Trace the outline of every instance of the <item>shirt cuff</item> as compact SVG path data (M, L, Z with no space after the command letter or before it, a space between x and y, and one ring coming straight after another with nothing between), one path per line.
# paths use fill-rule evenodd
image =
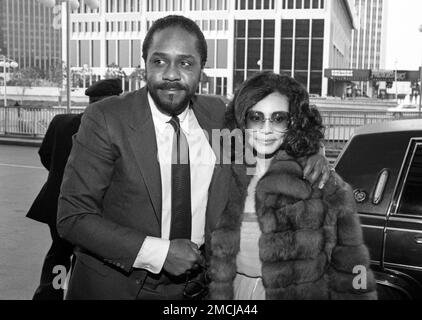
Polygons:
M133 267L136 268L144 269L152 273L156 274L160 273L162 269L168 253L171 241L153 237L146 237L134 263Z

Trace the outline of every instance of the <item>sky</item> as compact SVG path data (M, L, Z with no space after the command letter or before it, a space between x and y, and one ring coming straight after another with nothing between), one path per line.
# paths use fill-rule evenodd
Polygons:
M410 70L417 70L422 62L422 32L417 31L422 23L422 0L384 0L388 1L387 30L386 65L386 69L395 69L395 61L397 58L397 69Z

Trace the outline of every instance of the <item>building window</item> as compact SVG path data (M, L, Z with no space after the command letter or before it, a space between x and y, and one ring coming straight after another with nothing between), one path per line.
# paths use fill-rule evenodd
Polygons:
M281 43L280 73L291 75L308 89L310 93L321 94L322 83L323 65L324 31L324 20L313 20L300 19L296 20L282 20Z
M320 19L316 20L312 20L312 24L311 55L310 78L309 91L312 94L317 94L321 95L322 93L323 65L323 58L324 36L324 20Z
M275 0L235 0L236 2L236 7L235 5L236 10L274 10L275 6Z
M282 20L281 43L281 55L280 59L281 59L280 63L281 73L291 74L292 64L293 42L293 20Z
M116 49L116 40L107 40L107 65L109 65L113 63L117 64Z
M235 85L238 85L243 82L246 78L255 73L261 71L273 71L274 65L275 24L275 20L237 20L235 23L235 68L234 73Z
M141 62L141 41L139 40L132 40L132 67L136 67L140 66Z
M101 45L100 40L93 40L92 43L92 66L95 67L100 67L101 65Z
M207 11L211 10L212 11L217 10L221 11L222 10L227 10L227 4L229 0L190 0L190 10L193 11Z
M182 11L182 1L184 0L146 0L147 2L147 11L150 12L155 12Z
M207 20L203 20L202 23L202 30L204 31L208 31L209 27L209 21Z
M227 55L228 49L228 39L207 39L208 53L208 57L207 62L205 68L215 68L226 69L228 65L228 59Z
M228 40L226 39L218 39L217 42L217 51L216 56L217 64L217 68L225 69L228 65L228 60L227 56L228 52Z
M288 4L287 8L289 9L293 9L295 7L293 5L294 1L292 0L288 0Z
M118 65L123 68L130 67L129 54L130 50L129 49L129 41L131 40L118 40L118 53L119 57L118 61Z
M304 4L304 8L306 9L310 9L311 7L311 0L303 0L305 1Z
M88 65L90 65L90 40L80 40L79 43L79 66Z
M411 163L409 167L409 172L404 183L402 191L402 195L400 199L397 212L404 215L422 216L422 198L420 197L421 183L419 177L421 176L422 158L422 146L418 144L415 149L413 158L411 159Z
M74 40L70 41L70 65L71 67L75 67L79 64L77 64L78 54L78 41Z
M205 68L215 68L215 42L217 42L213 39L207 39L208 52L208 56L207 61Z
M216 29L216 21L214 20L210 20L210 31L215 31Z
M225 96L227 95L227 78L223 77L217 77L216 80L216 90L215 94Z
M208 77L208 79L206 83L201 83L199 88L198 89L198 93L207 94L211 94L227 96L227 84L228 82L226 77Z

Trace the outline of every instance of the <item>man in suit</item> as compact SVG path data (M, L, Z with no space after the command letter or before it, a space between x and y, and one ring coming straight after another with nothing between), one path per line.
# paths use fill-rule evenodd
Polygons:
M143 44L143 56L146 66L146 87L121 97L112 98L89 106L85 113L66 168L60 195L57 226L60 236L76 245L76 262L70 280L67 299L177 299L192 298L197 292L191 292L190 284L202 275L204 262L202 247L206 248L218 217L213 213L221 212L226 202L229 174L219 162L207 138L212 136L211 130L223 129L225 106L219 99L195 95L207 57L206 40L198 27L192 20L179 16L168 16L156 21L149 30ZM312 165L318 177L324 165Z
M52 240L52 244L45 258L42 269L40 283L33 297L34 300L63 300L63 290L53 288L53 279L57 275L53 273L54 266L64 266L69 272L71 257L73 253L73 245L67 241L60 238L57 232L56 226L57 210L57 204L65 166L72 147L72 137L78 130L83 113L77 114L66 114L56 115L51 121L38 153L42 164L49 172L47 180L32 205L26 216L40 222L48 224ZM89 98L89 104L103 99L111 95L119 95L122 91L120 79L108 79L98 81L87 89L85 93Z

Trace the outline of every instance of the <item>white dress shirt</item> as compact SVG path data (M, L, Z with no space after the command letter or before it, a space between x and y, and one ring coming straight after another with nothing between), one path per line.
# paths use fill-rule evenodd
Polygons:
M162 211L161 238L147 236L135 261L134 268L141 268L156 274L160 273L164 264L169 249L170 243L169 237L171 224L171 163L174 129L168 121L172 118L159 111L150 95L148 93L148 99L152 114L156 136L158 152L158 159L161 172L162 194ZM215 165L216 157L210 145L191 108L187 108L179 117L181 128L187 139L189 147L189 153L191 180L191 202L192 224L191 241L195 243L200 247L205 242L205 216L208 198L208 191Z

